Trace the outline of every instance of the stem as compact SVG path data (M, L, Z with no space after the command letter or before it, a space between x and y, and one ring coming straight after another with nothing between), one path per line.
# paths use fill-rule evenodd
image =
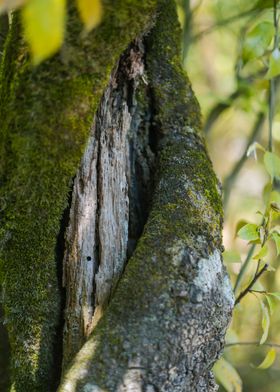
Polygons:
M247 294L258 279L267 269L268 268L268 264L265 264L259 272L257 273L256 274L248 286L240 293L235 302L234 306L236 306L241 300Z
M187 56L188 51L191 40L192 20L192 13L190 5L190 0L182 0L182 5L184 10L184 14L183 35L183 51L182 56L183 64L184 68L186 66Z
M272 152L273 146L273 137L272 133L273 129L273 122L275 107L275 78L271 78L269 85L269 130L268 145L268 149L271 153ZM274 0L273 15L275 33L274 36L274 45L273 50L274 50L279 47L278 46L278 23L277 6L277 2L278 1Z
M204 134L208 134L213 126L220 116L224 111L232 106L236 99L240 97L244 93L244 89L243 85L238 85L237 89L233 92L224 100L214 105L208 114L205 121L204 130ZM241 80L243 83L252 84L256 79L264 76L266 72L266 68L256 73L252 74L245 78L238 77L238 80Z
M256 245L257 244L252 244L250 249L247 255L246 259L242 265L242 266L238 275L237 278L234 288L235 295L239 287L243 277L245 273L250 260L254 252Z
M209 27L193 36L191 40L192 40L192 44L193 43L202 38L203 36L212 32L217 28L222 27L226 25L234 22L241 19L242 18L252 15L252 13L258 13L262 11L260 10L259 10L253 7L254 8L252 8L248 10L232 16L227 19L222 20L217 22L216 24Z
M217 103L211 110L208 115L205 122L204 129L204 134L208 134L214 124L220 116L226 109L230 108L233 103L242 93L241 89L238 89L232 93L228 98L226 101Z
M240 171L247 159L247 151L251 144L255 141L259 134L264 123L265 119L265 115L263 112L259 112L248 139L247 144L241 157L239 161L236 163L231 172L226 178L224 182L223 189L224 187L224 209L225 207L225 210L229 200L230 192L232 188L232 186L236 179Z
M248 346L250 345L255 346L259 346L259 347L263 346L274 347L280 349L280 344L274 343L263 343L261 346L260 343L256 341L251 341L253 342L238 342L225 344L225 348L228 348L236 346Z

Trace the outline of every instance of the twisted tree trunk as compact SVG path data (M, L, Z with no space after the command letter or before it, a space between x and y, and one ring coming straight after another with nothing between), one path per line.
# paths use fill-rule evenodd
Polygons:
M1 245L3 301L11 347L11 389L18 392L51 391L56 389L63 368L59 392L90 391L216 391L216 386L211 373L211 368L221 351L233 304L232 291L221 260L222 209L219 186L200 134L200 111L189 82L180 65L179 30L175 7L172 0L142 1L117 0L105 2L105 19L101 27L83 41L78 35L79 27L74 11L70 10L69 35L60 55L35 70L30 69L16 20L8 38L1 73L1 114L2 123L1 196L4 201Z

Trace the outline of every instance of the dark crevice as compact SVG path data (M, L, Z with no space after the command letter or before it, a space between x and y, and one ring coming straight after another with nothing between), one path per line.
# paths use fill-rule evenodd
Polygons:
M153 124L153 102L149 85L148 85L140 79L139 86L133 89L134 97L134 104L131 108L133 136L130 141L130 148L131 180L129 192L130 206L129 231L128 258L132 255L137 245L138 240L141 236L149 215L154 189L154 180L156 167L158 140L157 131ZM138 94L144 100L144 104L138 101ZM145 64L145 51L142 59Z
M94 251L95 269L93 276L93 288L92 299L93 309L96 305L96 286L95 277L98 272L100 264L101 256L101 244L99 232L100 210L100 198L102 197L100 193L101 185L101 181L102 179L100 174L101 166L101 129L101 124L99 120L101 115L98 110L96 114L96 124L95 128L96 134L96 138L98 145L97 153L97 157L96 172L98 177L96 182L97 186L96 194L97 196L96 219L95 234L95 247ZM103 97L101 101L102 103Z
M64 211L61 219L60 226L60 230L57 239L56 247L55 251L56 257L57 274L58 284L60 295L60 312L59 316L58 325L56 331L55 341L53 354L54 362L54 366L53 385L50 389L55 392L59 385L61 378L62 371L63 353L63 340L64 318L64 312L66 301L66 290L63 286L63 262L65 251L65 236L66 230L69 224L70 214L72 195L73 189L74 179L73 179L70 192L69 193L67 206Z

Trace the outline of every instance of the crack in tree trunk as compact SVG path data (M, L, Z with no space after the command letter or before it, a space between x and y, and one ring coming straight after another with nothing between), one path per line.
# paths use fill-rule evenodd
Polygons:
M74 183L70 221L66 236L66 249L64 261L64 284L67 293L66 300L64 342L64 366L68 364L88 337L105 309L124 269L127 258L131 255L142 232L147 216L151 193L153 172L155 164L155 155L150 146L151 110L146 96L148 89L144 81L144 50L142 40L138 38L127 50L120 60L111 77L110 83L105 92L96 115L87 147ZM141 90L142 103L138 102L137 93Z
M25 47L13 32L17 25L13 23L2 64L0 96L6 98L0 106L4 137L0 146L4 164L0 168L1 179L5 185L1 194L7 202L1 234L1 272L5 291L3 301L11 346L12 390L18 392L49 391L54 371L54 347L58 342L55 333L58 325L60 296L56 273L55 248L60 227L60 219L67 203L71 179L76 174L72 197L69 225L66 234L63 283L67 291L64 336L64 374L58 392L212 392L217 389L210 369L223 348L225 332L231 315L233 300L230 284L222 262L222 205L219 187L201 135L200 110L188 80L180 65L179 30L175 6L172 0L158 0L158 10L155 14L155 0L139 1L118 0L105 2L104 22L84 41L77 33L80 25L73 9L69 14L70 31L61 54L31 73ZM127 50L116 65L117 59L133 39L140 37ZM94 112L95 120L88 135ZM132 14L133 24L126 19Z
M134 252L124 271L125 258L123 253L121 266L114 277L114 261L118 259L118 252L99 262L109 274L100 280L101 298L96 291L96 310L102 297L102 316L96 324L93 316L92 332L64 375L59 392L139 392L143 391L180 392L213 392L217 390L210 368L219 355L224 343L224 334L233 308L233 297L229 281L222 263L221 254L222 249L221 238L222 213L220 189L199 131L201 126L199 108L188 81L178 65L179 51L172 37L170 20L175 21L175 10L169 2L163 0L155 27L145 40L145 72L148 76L148 89L151 93L153 109L148 122L158 131L156 152L148 149L154 162L154 152L158 155L151 209L147 223ZM109 250L113 240L127 245L128 209L125 218L121 237L114 236L109 226L113 223L111 203L106 202L101 208L110 216L102 226L107 228L108 237L99 244ZM127 95L123 95L123 109L117 113L124 113L128 121L125 126L120 126L126 139L132 131L137 135L137 127L127 132L132 123L131 111L127 110ZM127 201L128 191L122 193L114 187L106 187L101 196L110 199L117 196ZM112 172L103 176L101 163L98 173L101 179L113 177L118 169L118 159L113 159ZM102 119L115 116L111 106L105 99L104 111L100 111ZM108 144L107 152L114 148L114 143ZM95 277L98 291L99 271ZM122 148L127 150L127 143L122 143ZM127 151L122 159L127 162ZM123 182L119 178L118 187ZM137 217L137 208L133 209ZM135 170L130 173L135 177Z

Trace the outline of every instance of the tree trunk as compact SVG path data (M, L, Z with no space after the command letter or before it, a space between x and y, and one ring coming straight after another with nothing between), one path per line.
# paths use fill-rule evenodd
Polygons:
M119 0L105 3L105 16L101 27L82 40L78 32L80 28L74 11L70 8L69 31L62 53L33 71L30 67L16 18L7 39L1 73L1 192L3 223L1 227L1 277L5 318L11 346L11 390L19 392L56 390L63 367L59 391L148 391L216 391L216 386L210 370L223 348L224 336L231 314L233 299L229 281L222 264L221 251L222 209L219 186L200 134L200 111L189 82L180 66L179 29L173 0L150 1Z

